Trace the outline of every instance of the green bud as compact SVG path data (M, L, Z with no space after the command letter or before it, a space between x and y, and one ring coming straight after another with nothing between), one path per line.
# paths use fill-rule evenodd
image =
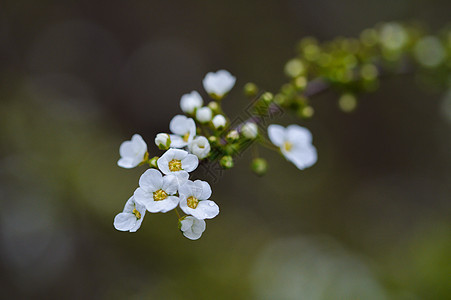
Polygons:
M274 102L279 105L283 105L286 101L286 99L284 95L280 94L276 94L274 98Z
M157 164L157 160L160 158L157 156L154 157L149 160L149 163L150 167L154 168L158 168Z
M256 173L257 175L261 176L265 174L267 170L267 163L265 159L261 158L255 158L251 163L251 167L252 171Z
M216 144L218 139L217 138L216 136L210 136L208 139L211 144Z
M223 156L220 160L220 164L223 168L228 169L232 168L234 164L233 162L233 158L230 156Z
M303 63L300 59L294 58L296 59L292 59L286 63L285 68L284 70L287 76L294 78L304 74L305 70L305 67Z
M246 83L244 87L244 92L247 97L254 97L258 94L258 90L259 90L257 86L253 83Z
M208 103L208 107L212 110L213 113L218 113L219 107L218 103L214 101L212 101Z
M273 100L274 96L273 94L269 92L266 92L262 94L261 99L262 100L267 103L269 103Z
M234 141L239 139L239 135L238 131L234 130L232 130L227 134L226 138L231 141Z
M295 78L293 82L296 89L300 90L304 90L307 85L307 81L306 77L302 76Z
M348 94L343 94L339 99L338 104L341 110L345 112L351 112L355 109L357 105L357 101L354 95L347 93Z
M310 106L306 106L301 109L301 117L307 118L311 118L314 114L314 110L313 107Z

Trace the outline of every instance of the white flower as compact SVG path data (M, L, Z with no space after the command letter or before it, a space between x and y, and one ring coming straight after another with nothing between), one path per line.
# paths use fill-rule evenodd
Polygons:
M309 130L303 127L296 125L290 125L286 128L279 125L268 125L268 134L270 139L273 144L279 147L283 155L297 167L297 168L302 170L313 165L317 160L317 154L316 149L312 144L312 136Z
M199 122L204 123L211 121L212 117L212 111L208 106L200 108L196 111L196 118Z
M200 159L206 158L210 151L210 145L208 141L208 139L203 136L197 136L188 146L188 150L193 154L197 156Z
M143 173L139 180L139 188L135 189L134 196L135 200L140 204L145 206L148 211L153 213L160 212L166 212L175 208L179 202L179 197L175 196L178 188L178 184L175 176L163 176L157 169L149 169Z
M161 150L165 150L169 148L171 144L171 140L169 135L165 133L158 133L155 139L155 143Z
M199 180L193 181L188 180L186 183L179 188L180 202L180 208L187 214L191 215L196 218L201 220L205 219L209 219L213 218L219 214L219 206L214 202L207 199L211 196L211 190L210 186L207 182Z
M217 114L212 120L212 122L215 128L218 129L219 129L225 126L226 124L226 120L224 116L220 114Z
M216 98L221 98L228 92L232 89L237 79L228 72L229 71L224 70L220 70L215 73L210 72L204 77L203 82L204 89L211 95Z
M258 133L258 128L256 124L252 122L248 122L244 124L241 129L241 134L242 132L243 136L249 139L253 139L257 137Z
M203 104L203 100L199 93L196 91L192 91L192 92L188 94L184 94L181 98L180 102L180 106L183 112L191 114L193 113L195 109L201 107Z
M175 175L178 181L179 186L184 184L188 179L189 176L187 172L191 172L197 168L199 160L196 155L190 154L186 151L179 149L170 149L164 153L157 161L158 168L165 174L169 175L170 174Z
M132 168L138 166L145 158L147 151L147 145L139 134L133 134L131 141L126 141L122 143L119 150L121 158L117 161L118 166L125 168Z
M180 228L183 233L184 236L191 240L196 240L200 238L206 227L206 223L204 220L200 220L195 218L191 216L187 216L180 222L181 224L181 228Z
M125 231L136 232L140 227L146 212L145 206L139 204L135 202L133 195L128 200L125 205L123 211L115 216L114 221L114 226L117 230L121 231Z
M188 118L183 115L176 115L170 122L169 126L172 133L175 134L170 135L171 143L170 147L181 148L188 145L192 141L196 134L196 124L192 118Z

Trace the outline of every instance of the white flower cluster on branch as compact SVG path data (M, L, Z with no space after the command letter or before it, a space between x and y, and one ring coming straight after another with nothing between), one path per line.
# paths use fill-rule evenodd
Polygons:
M232 168L233 160L230 151L239 152L245 142L270 143L259 134L259 126L257 121L246 121L235 128L227 129L229 121L222 110L221 101L234 86L236 79L227 71L221 70L215 73L208 73L203 80L203 86L212 100L206 107L200 94L196 90L184 95L180 99L181 110L187 115L175 115L169 123L169 133L158 133L155 138L155 145L161 150L166 150L161 156L149 157L147 145L139 134L134 134L131 140L123 142L120 148L119 167L130 168L142 165L151 166L140 177L139 186L127 202L123 211L114 217L114 225L117 230L135 232L139 229L146 212L155 213L164 213L174 210L177 214L179 228L185 237L194 240L200 238L206 227L205 220L215 218L219 213L219 206L210 199L212 191L208 182L200 180L190 180L190 174L199 166L199 160L219 161L222 168ZM299 169L303 169L314 164L316 160L316 149L311 143L311 135L308 130L296 125L290 125L286 129L279 125L269 125L268 130L269 140L279 148L281 153ZM253 163L258 174L264 173L266 166L265 160L260 158ZM180 216L178 208L186 215Z

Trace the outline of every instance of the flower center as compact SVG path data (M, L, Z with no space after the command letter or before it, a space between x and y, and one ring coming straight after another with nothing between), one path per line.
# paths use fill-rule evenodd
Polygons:
M287 142L284 143L283 148L288 152L292 149L293 145L293 144L287 141Z
M172 159L174 160L172 160L168 163L169 169L169 170L173 172L182 170L182 164L180 160Z
M187 133L185 133L184 137L183 135L183 139L186 143L188 141L190 134L188 131Z
M136 209L135 207L132 212L135 216L138 221L141 217L141 213L137 210Z
M195 209L198 206L199 200L193 196L191 196L187 198L187 203L188 207L193 208L191 209Z
M153 197L155 201L160 201L166 199L168 195L167 194L164 190L161 189L157 190L157 191L153 193Z

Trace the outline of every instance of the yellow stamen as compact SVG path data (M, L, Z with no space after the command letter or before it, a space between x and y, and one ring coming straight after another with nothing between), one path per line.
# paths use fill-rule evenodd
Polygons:
M135 207L132 212L136 217L137 221L138 220L141 218L141 214L138 210L137 211Z
M293 144L287 141L287 142L284 143L283 148L288 152L292 149L293 145Z
M184 137L183 135L183 139L186 143L188 141L190 134L188 131L187 133L185 133Z
M174 160L172 160L168 163L169 169L169 170L173 172L182 170L182 164L180 160L172 159Z
M155 201L159 201L164 200L168 197L167 193L164 190L161 189L157 190L157 191L153 193L153 197Z
M195 209L198 206L199 200L193 196L191 196L187 198L187 203L188 207L193 208L191 209Z

